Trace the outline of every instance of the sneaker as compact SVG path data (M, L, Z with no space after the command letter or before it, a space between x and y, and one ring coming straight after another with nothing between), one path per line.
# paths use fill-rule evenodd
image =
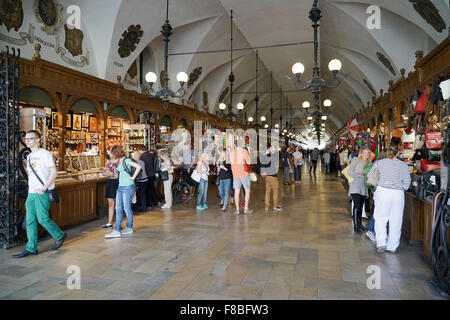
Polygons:
M106 234L105 233L105 238L117 238L121 237L121 232L114 230L110 233Z
M282 207L280 206L277 207L272 209L275 211L281 211L282 209Z
M253 210L248 209L250 210L245 209L244 212L244 214L249 214L253 213Z
M228 207L224 206L219 209L222 211L226 211L226 208Z
M269 208L265 208L265 211L269 211Z
M389 250L387 249L385 250L392 254L395 254L397 251L397 249L393 250Z
M375 242L376 241L376 237L374 232L370 231L368 231L364 234L373 242Z
M377 247L377 253L384 253L386 251L386 247L384 246L380 247Z
M235 210L235 214L238 215L240 214L240 211L239 210Z
M199 205L195 208L199 211L203 211L204 210L203 206Z
M203 210L207 210L208 208L208 207L205 203L203 206Z
M101 229L107 229L112 228L113 225L111 224L106 224L102 226Z
M129 227L125 228L122 232L122 235L129 234L133 233L134 232L132 228L127 228Z

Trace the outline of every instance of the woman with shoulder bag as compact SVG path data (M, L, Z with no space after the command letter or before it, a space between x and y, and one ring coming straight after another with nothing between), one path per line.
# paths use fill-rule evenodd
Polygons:
M368 164L371 153L369 149L365 147L361 147L359 151L358 157L354 157L351 162L348 171L349 176L354 179L349 185L349 194L352 198L353 202L353 207L352 214L353 218L354 230L356 233L360 233L362 231L367 231L367 229L362 223L362 214L363 206L368 195L368 190L365 184L364 167Z
M119 159L119 164L117 168L119 175L119 186L117 190L116 201L116 225L115 230L105 235L106 238L114 238L121 237L121 235L133 233L133 212L131 206L132 199L135 192L135 180L142 168L139 164L133 162L130 158L126 158L125 152L121 146L115 146L110 150L115 159ZM127 218L127 226L121 233L123 216L123 211L125 211ZM131 177L131 166L136 169L133 175Z
M197 207L196 209L200 211L208 209L207 205L206 204L207 200L208 182L208 175L210 174L209 170L208 161L208 155L207 153L203 153L200 160L197 165L196 167L196 171L201 175L201 181L200 179L198 190ZM201 206L202 198L203 200L203 206Z
M411 178L408 167L406 163L396 158L399 153L398 146L392 145L387 150L385 159L376 161L368 175L372 174L374 170L378 170L378 180L376 190L374 194L375 209L374 212L377 253L384 253L386 250L392 253L395 253L400 243L401 232L405 199L404 191L409 189ZM387 236L386 226L389 220L389 236Z
M164 150L161 153L161 160L162 158L160 177L163 182L164 188L165 204L160 208L165 209L170 209L172 206L172 193L173 171L173 167L170 159L169 158L168 151Z

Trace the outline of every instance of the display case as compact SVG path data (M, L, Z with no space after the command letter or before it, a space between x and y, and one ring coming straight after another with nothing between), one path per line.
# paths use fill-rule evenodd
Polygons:
M149 150L150 146L151 134L150 125L144 124L124 124L123 127L124 143L124 147L126 152L131 152L135 150L140 145L145 145Z

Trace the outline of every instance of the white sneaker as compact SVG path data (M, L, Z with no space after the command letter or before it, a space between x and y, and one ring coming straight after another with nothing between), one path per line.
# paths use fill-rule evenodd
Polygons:
M121 232L119 232L115 230L114 229L111 233L105 234L105 238L116 238L121 237Z
M274 207L273 210L276 211L282 211L282 207L280 206L276 207Z
M128 234L130 234L134 232L132 228L127 228L129 227L125 228L122 232L123 235Z
M376 237L374 232L368 231L367 231L365 235L372 241L374 242L376 241Z

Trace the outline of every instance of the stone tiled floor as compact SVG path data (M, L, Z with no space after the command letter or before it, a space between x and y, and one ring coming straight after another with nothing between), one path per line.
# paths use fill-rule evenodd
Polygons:
M260 180L253 186L251 204L254 214L235 216L232 210L222 213L218 210L215 184L209 184L209 210L197 215L194 200L166 211L158 209L135 217L135 233L118 239L104 239L105 231L98 229L104 218L70 229L65 245L56 252L50 250L54 240L39 242L40 255L17 260L10 258L12 254L23 250L24 246L0 251L0 299L255 299L440 299L427 284L432 275L431 269L420 257L421 247L410 247L403 240L397 254L377 254L372 244L362 235L354 234L345 191L337 176L310 176L304 172L304 178L301 185L281 186L280 196L285 210L278 213L264 211L264 188ZM66 271L69 265L78 265L81 271L81 290L69 290L66 285L68 275ZM381 290L368 290L366 283L368 275L366 271L371 264L381 268Z

